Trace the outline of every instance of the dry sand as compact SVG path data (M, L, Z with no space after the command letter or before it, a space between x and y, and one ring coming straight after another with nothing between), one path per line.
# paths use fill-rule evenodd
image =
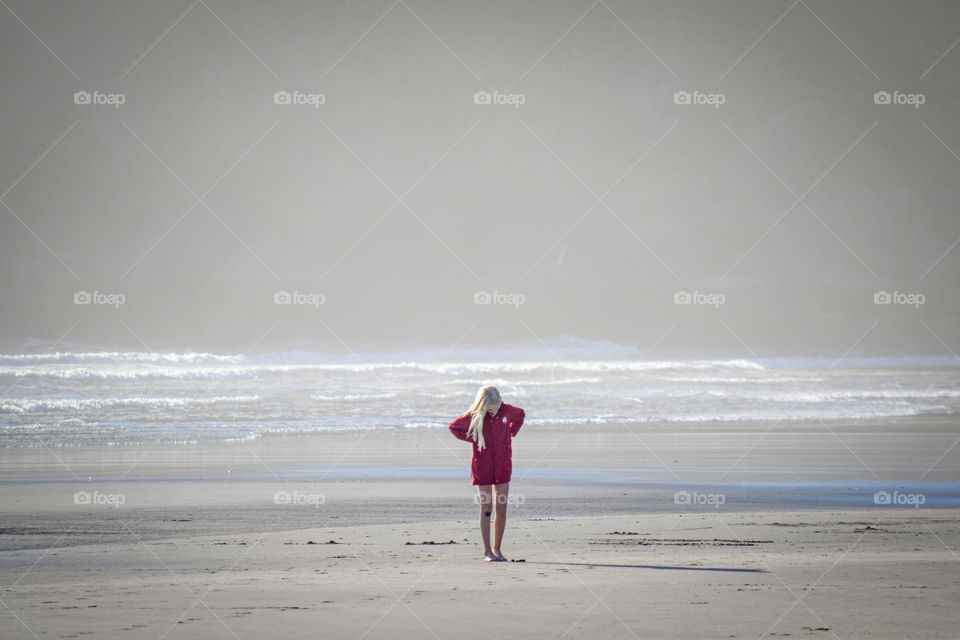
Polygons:
M957 633L960 574L957 570L960 521L953 510L886 510L868 512L737 513L543 518L512 517L504 547L507 556L524 562L483 563L473 521L461 520L275 531L267 521L259 533L144 540L135 519L128 521L112 543L13 551L4 554L4 637L255 638L268 636L341 638L488 637L491 633L525 637L755 638L764 637L881 638L955 638Z

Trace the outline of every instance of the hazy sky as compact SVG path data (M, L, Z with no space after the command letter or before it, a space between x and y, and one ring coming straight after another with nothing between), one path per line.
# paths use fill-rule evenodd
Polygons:
M960 5L954 2L693 1L435 1L329 2L5 0L0 10L0 284L3 294L0 344L11 351L30 339L154 349L259 347L290 340L410 346L526 342L563 335L678 351L867 353L960 351L958 288L960 221ZM477 292L490 292L490 304L476 304Z

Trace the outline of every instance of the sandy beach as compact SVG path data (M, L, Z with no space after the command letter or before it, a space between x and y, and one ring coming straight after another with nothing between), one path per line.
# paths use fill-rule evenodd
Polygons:
M329 526L278 532L266 520L260 533L142 539L135 515L110 543L4 553L4 573L13 584L5 587L5 637L262 637L280 632L284 637L485 637L492 633L512 633L520 625L529 637L735 638L740 637L955 638L958 582L954 549L960 539L960 523L954 511L880 510L867 513L835 511L776 513L514 518L505 548L515 563L482 563L473 522L463 519L366 526Z
M566 0L317 2L0 0L0 293L0 640L118 639L587 640L960 640L960 82L960 1L915 2ZM510 480L505 535L487 494Z
M803 431L792 427L745 429L715 437L730 447L702 447L711 434L678 438L664 429L623 425L593 430L531 429L518 439L504 552L513 563L484 563L466 467L468 450L444 431L336 433L178 446L2 449L2 552L4 637L253 638L280 633L285 637L481 637L523 629L528 637L750 638L769 637L878 638L953 638L958 620L954 605L960 595L960 513L956 508L956 453L932 467L954 428L948 420L894 423L872 429L851 425ZM913 495L922 487L924 504L875 504L875 491ZM836 446L838 435L853 451Z

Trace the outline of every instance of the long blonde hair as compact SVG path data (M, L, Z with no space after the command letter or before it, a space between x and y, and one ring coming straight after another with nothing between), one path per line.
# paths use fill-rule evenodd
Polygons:
M490 408L495 407L501 404L501 394L495 387L487 385L479 389L474 402L469 411L471 415L471 422L466 434L476 442L479 449L482 450L485 445L482 430L484 417Z

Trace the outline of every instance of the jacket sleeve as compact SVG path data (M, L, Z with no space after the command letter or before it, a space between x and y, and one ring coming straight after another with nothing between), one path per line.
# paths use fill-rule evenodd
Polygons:
M473 442L471 438L467 436L467 431L470 425L471 420L471 416L468 412L450 423L449 428L450 432L457 438L464 441Z
M515 437L518 433L523 424L525 416L524 410L518 407L514 407L509 418L509 424L511 435Z

